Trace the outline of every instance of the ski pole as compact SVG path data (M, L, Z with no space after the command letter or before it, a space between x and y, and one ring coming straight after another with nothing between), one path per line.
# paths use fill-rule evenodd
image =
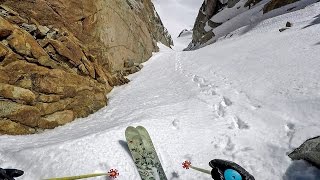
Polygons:
M58 178L54 178L44 179L45 180L72 180L83 179L92 177L103 176L108 176L114 178L116 178L119 174L117 170L116 169L112 169L107 173L99 173L87 174L75 176L63 177Z
M190 168L198 171L204 173L211 175L211 172L208 170L207 170L193 166L192 166L190 161L185 161L182 163L183 167L183 168L188 169Z

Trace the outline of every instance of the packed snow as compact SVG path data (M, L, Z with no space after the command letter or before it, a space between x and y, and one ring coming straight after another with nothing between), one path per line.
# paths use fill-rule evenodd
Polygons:
M24 136L0 136L0 168L20 168L26 172L20 179L33 180L98 172L105 172L114 167L120 172L119 180L138 180L140 177L132 159L125 140L124 133L126 127L142 125L148 129L168 178L172 180L211 180L210 175L200 173L196 171L183 169L181 163L188 159L195 166L210 170L207 162L216 158L234 161L242 166L258 180L297 179L319 180L320 171L303 161L292 162L286 154L309 138L320 134L320 64L319 3L315 3L301 10L265 20L253 27L248 26L238 29L215 43L195 51L181 51L176 48L171 49L159 44L161 51L144 64L144 68L139 72L129 76L130 83L116 88L110 93L108 106L86 118L80 119L61 127L39 134ZM179 47L186 46L191 36L186 36L175 39ZM292 22L294 26L280 33L278 29L284 27L287 21ZM102 177L93 179L107 179Z

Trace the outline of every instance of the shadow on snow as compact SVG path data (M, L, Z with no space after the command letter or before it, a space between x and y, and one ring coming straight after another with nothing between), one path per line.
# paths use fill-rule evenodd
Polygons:
M314 25L320 24L320 14L314 17L316 19L313 21L308 25L302 28L304 29L310 27Z
M320 176L320 169L317 168L311 165L305 161L303 160L299 160L297 161L293 161L286 171L284 176L283 179L284 180L319 180Z

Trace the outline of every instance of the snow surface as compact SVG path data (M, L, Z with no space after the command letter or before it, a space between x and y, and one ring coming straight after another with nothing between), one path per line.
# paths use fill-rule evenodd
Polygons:
M186 51L172 50L161 45L161 52L154 54L141 71L130 76L131 83L115 88L109 96L109 105L87 118L79 119L62 127L39 134L24 136L0 136L0 167L25 169L25 175L18 179L34 180L58 176L66 176L97 172L105 172L112 168L118 169L120 173L119 180L136 180L140 179L127 147L124 135L125 128L130 125L134 126L143 125L148 129L168 178L174 180L210 180L211 176L191 170L182 169L181 163L185 160L190 160L194 166L209 169L208 162L212 159L217 158L235 161L254 175L257 180L298 179L316 180L320 178L320 171L302 161L292 162L286 154L310 137L320 135L320 62L319 3L315 3L301 10L266 20L251 28L244 27L234 31L232 37L228 36L211 45L195 51ZM289 20L293 22L293 27L281 33L278 30ZM181 45L188 41L191 37L183 37L176 41Z

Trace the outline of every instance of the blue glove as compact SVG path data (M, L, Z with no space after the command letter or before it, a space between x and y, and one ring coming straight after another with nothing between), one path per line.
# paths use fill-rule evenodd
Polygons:
M212 178L215 180L255 180L253 176L243 168L237 164L233 162L219 159L214 159L209 162L209 166L212 167L211 174Z

